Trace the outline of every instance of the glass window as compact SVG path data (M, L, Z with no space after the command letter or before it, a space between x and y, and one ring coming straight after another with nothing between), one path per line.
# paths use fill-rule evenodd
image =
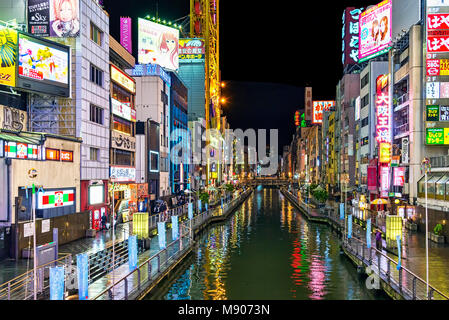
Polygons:
M444 198L445 194L445 187L446 183L449 179L449 175L447 174L440 179L436 182L436 195Z
M99 156L98 153L99 155L99 150L98 148L90 147L90 158L88 158L92 161L98 161Z
M132 135L132 126L131 122L117 117L114 117L113 124L113 129L118 131Z
M430 178L428 177L427 185L427 189L428 195L432 195L433 196L435 195L435 191L436 181L437 181L441 178L443 174L435 174L430 177Z
M96 43L100 46L101 46L102 33L100 29L95 25L91 23L90 28L90 39Z

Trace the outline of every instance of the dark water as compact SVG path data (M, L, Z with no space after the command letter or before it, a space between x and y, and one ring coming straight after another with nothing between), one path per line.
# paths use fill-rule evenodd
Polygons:
M263 189L259 187L225 223L210 227L198 240L199 244L189 266L185 267L178 279L162 292L152 294L152 298L171 300L184 299L203 300L249 299L281 299L285 300L296 299L302 300L315 299L345 299L349 300L360 299L366 300L377 299L385 299L385 296L367 289L365 285L365 278L358 274L356 269L344 255L340 254L337 236L331 232L327 225L310 223L275 189Z

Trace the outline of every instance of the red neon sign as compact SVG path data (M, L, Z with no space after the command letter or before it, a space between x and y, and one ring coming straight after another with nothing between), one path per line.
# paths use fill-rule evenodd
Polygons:
M376 140L380 143L391 143L391 127L390 118L391 114L390 105L389 91L388 84L388 75L378 76L377 82L376 115L377 119L376 130Z

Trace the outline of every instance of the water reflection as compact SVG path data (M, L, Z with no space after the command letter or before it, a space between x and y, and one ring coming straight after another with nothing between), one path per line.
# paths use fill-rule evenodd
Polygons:
M164 299L199 299L214 300L237 299L366 299L377 298L365 287L364 280L358 276L356 270L345 257L340 255L337 239L325 225L311 224L275 189L255 189L253 194L225 223L211 227L198 239L198 246L192 263L176 281L164 292L160 293Z

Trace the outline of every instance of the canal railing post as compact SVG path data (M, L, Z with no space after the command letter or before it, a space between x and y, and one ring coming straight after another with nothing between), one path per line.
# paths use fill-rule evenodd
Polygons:
M158 270L158 274L160 271L160 264L161 266L160 259L160 254L161 254L160 252L157 256L157 260Z
M387 270L388 284L390 284L390 267L391 269L390 261L391 260L387 259Z
M140 268L137 268L138 282L138 290L142 289L141 288L141 272Z
M413 297L412 295L412 300L416 300L416 282L417 278L414 276L413 275L412 286L412 291Z
M399 279L398 278L399 282L398 280L399 284L399 289L402 294L402 267L400 267L398 271L399 271L398 275Z
M128 278L126 278L128 277L124 278L124 296L125 300L128 300Z
M148 260L147 267L148 275L148 279L151 280L151 270L152 272L151 260Z

